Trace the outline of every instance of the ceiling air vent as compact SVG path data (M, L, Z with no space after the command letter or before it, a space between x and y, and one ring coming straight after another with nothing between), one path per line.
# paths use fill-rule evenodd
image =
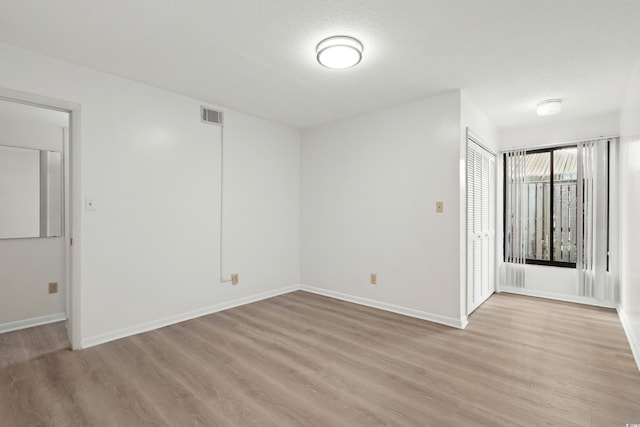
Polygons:
M212 110L201 106L201 118L202 122L222 126L223 124L223 112L219 111Z

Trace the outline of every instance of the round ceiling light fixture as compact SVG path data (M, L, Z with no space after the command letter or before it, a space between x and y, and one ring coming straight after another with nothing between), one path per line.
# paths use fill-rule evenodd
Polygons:
M363 46L361 42L353 37L345 36L332 36L321 41L316 47L317 61L325 67L333 69L344 69L352 67L358 64L362 58Z
M556 114L561 111L561 99L550 99L539 102L537 105L537 116L547 116Z

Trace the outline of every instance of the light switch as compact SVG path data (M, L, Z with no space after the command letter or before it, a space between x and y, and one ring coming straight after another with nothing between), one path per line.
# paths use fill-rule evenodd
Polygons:
M88 211L95 211L96 209L95 201L91 198L85 198L85 210Z
M443 213L443 203L442 201L438 201L437 203L436 201L436 212L439 213Z

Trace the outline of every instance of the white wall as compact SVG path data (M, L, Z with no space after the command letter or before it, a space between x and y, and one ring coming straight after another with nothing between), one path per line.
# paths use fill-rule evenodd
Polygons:
M482 139L483 144L489 149L497 153L500 147L500 131L487 116L468 95L464 90L461 93L461 132L462 148L466 158L466 127L470 128L476 136Z
M621 140L619 154L619 200L620 206L619 215L620 275L620 305L621 317L639 368L640 366L640 227L640 187L640 62L637 62L630 79L622 107L620 126Z
M550 119L546 117L540 117L540 125L506 128L500 130L500 150L506 150L514 148L535 147L572 142L605 136L618 136L620 131L618 112L613 112L608 114L569 120ZM502 234L503 188L501 183L498 187L498 212L499 216L498 243L498 270L503 273L499 276L499 289L514 292L523 292L534 295L596 304L600 303L593 299L578 297L578 279L575 269L547 266L525 265L525 290L512 288L505 283L502 259ZM502 183L502 160L498 164L500 172L499 182Z
M81 198L92 197L96 203L96 212L81 211L81 236L76 236L81 252L82 341L95 342L118 335L118 331L135 332L136 325L148 325L170 317L299 283L298 252L300 134L297 130L225 109L225 263L241 278L238 286L220 285L219 244L220 192L220 128L199 122L200 101L67 63L0 43L0 86L81 104L80 141L73 141L81 155Z
M300 176L300 135L299 131L235 112L225 116L225 172L224 248L224 273L228 275L239 271L241 283L253 283L256 291L267 291L278 284L282 286L299 284L300 255L299 246Z
M0 238L9 238L40 237L40 232L40 154L40 150L0 146ZM3 137L1 141L7 141Z
M459 232L460 94L456 91L310 129L304 132L302 148L301 265L302 284L445 317L460 322ZM435 213L435 201L444 201L444 214ZM369 284L369 273L378 274L378 285Z
M64 242L62 237L52 238L0 239L0 331L10 323L22 321L33 318L58 314L64 314L66 293L64 265ZM31 122L5 121L0 116L0 144L28 148L49 150L63 152L63 128L51 125ZM48 286L49 282L58 282L59 293L48 294ZM37 235L39 232L39 218L35 218ZM36 174L40 168L38 159Z
M503 128L500 132L500 150L506 150L514 148L535 147L542 145L550 145L590 139L599 137L618 136L620 131L619 122L619 111L605 114L568 120L553 120L549 121L550 117L539 117L540 124L531 126Z

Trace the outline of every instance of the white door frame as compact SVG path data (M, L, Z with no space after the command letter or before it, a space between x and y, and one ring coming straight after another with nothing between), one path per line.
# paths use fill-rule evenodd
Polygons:
M489 298L491 294L495 293L497 289L496 247L497 223L497 218L498 194L497 190L498 168L498 159L496 153L475 133L468 127L466 129L465 160L465 169L468 163L466 155L470 141L481 147L495 157L495 174L496 182L492 183L495 186L494 191L494 220L494 229L496 233L493 237L493 247L492 254L493 258L490 262L493 273L490 277L490 284L492 288L492 292L485 300ZM465 260L465 268L466 284L465 288L464 303L465 310L464 314L468 316L470 313L469 301L468 262L469 257L468 248L468 207L466 203L468 199L467 195L465 194L465 250L466 255ZM465 178L465 190L468 191L468 175ZM480 303L474 310L483 303Z
M68 146L65 145L65 172L65 225L64 229L65 249L65 280L67 287L67 294L66 309L68 320L68 335L70 343L72 349L81 349L81 309L80 230L81 210L80 195L81 183L80 152L80 130L81 108L79 104L6 88L0 87L0 99L69 113L69 129Z

